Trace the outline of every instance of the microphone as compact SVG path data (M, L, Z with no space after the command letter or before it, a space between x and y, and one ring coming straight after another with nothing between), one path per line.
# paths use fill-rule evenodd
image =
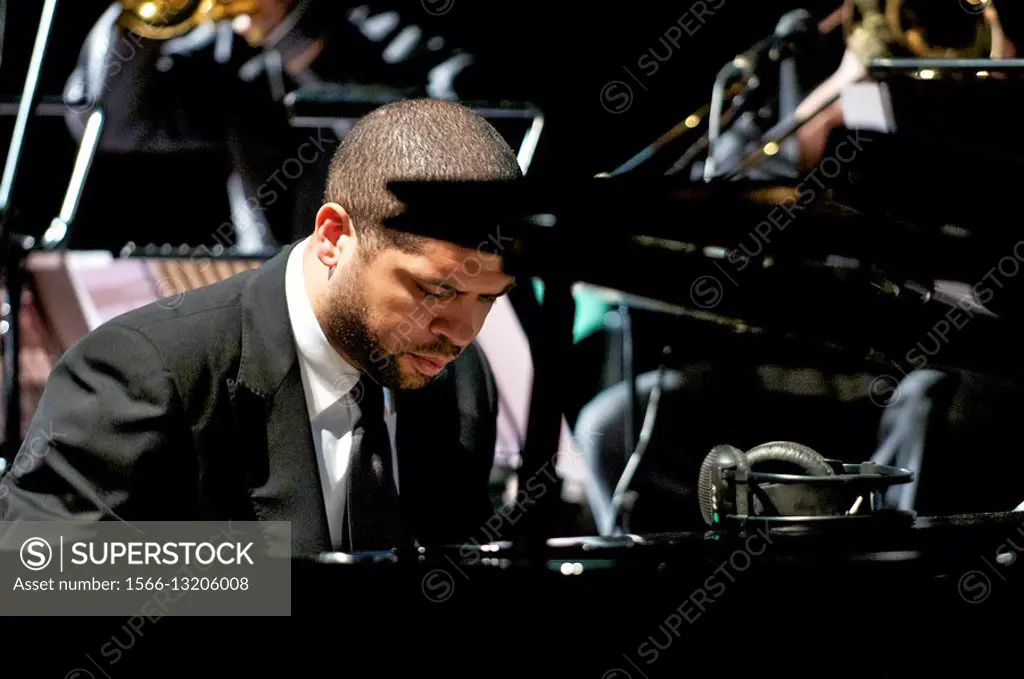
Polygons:
M778 21L772 35L759 41L746 51L738 55L729 63L739 74L752 75L757 69L767 56L771 61L778 61L787 52L797 49L810 39L819 36L818 26L809 12L804 9L797 9L786 13Z
M708 126L708 156L704 166L703 178L705 182L710 182L716 173L716 164L714 158L715 146L721 133L723 110L726 89L728 82L738 77L750 84L752 80L756 86L755 76L765 58L776 62L801 48L810 39L821 35L819 28L808 11L804 9L797 9L786 13L779 20L772 35L759 41L746 51L738 55L721 69L715 80L713 87Z
M720 87L716 84L711 101L680 122L617 168L600 176L616 176L635 171L642 167L651 172L663 171L667 175L675 174L682 166L688 166L692 160L709 148L722 124L730 124L741 107L736 105L726 114L721 113L722 103L726 96L724 84ZM727 63L717 77L721 80L731 80L744 75L749 77L766 56L772 58L772 47L789 46L778 50L778 58L783 58L796 47L803 46L805 33L810 37L828 34L839 25L831 16L815 26L806 10L796 10L786 14L779 20L773 33ZM703 120L707 116L710 130L682 152L682 157L670 163L671 158L660 164L665 167L658 169L660 163L652 162L661 154L674 153L694 126L691 119ZM739 83L728 88L729 97L741 93L745 83Z

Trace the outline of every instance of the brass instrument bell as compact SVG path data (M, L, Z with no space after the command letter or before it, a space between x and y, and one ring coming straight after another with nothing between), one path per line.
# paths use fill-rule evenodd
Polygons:
M982 59L990 57L993 37L991 28L984 16L984 9L990 0L846 0L844 11L844 24L848 43L865 41L864 32L870 33L872 39L865 44L883 45L889 56L934 59ZM870 56L883 56L876 53Z
M122 12L119 18L119 26L145 38L157 40L168 40L183 35L200 25L253 13L258 10L258 0L122 0Z

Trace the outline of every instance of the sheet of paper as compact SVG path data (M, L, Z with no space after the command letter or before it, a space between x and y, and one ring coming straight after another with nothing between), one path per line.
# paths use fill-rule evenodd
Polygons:
M841 98L844 122L848 128L868 130L883 133L895 133L896 127L891 105L888 88L884 83L868 82L849 84L841 90Z

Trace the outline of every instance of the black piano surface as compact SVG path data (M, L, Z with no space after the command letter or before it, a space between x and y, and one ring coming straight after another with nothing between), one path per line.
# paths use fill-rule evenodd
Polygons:
M293 562L294 614L308 619L319 611L359 600L363 622L406 631L413 645L444 649L437 658L490 661L494 667L468 671L474 674L545 672L610 679L669 677L696 671L724 677L798 666L807 674L895 676L964 659L975 672L981 667L1012 667L1014 630L1024 599L1024 578L1019 551L1024 550L1024 513L918 518L912 522L849 521L815 527L768 528L753 522L740 531L663 535L607 540L589 538L553 540L538 560L517 551L514 545L469 545L424 551L415 567L373 562L338 564L332 554Z
M847 521L825 527L768 529L753 523L740 530L604 540L593 538L551 540L541 553L521 553L514 544L466 545L426 549L410 561L333 554L293 557L291 618L160 618L131 631L125 618L5 619L5 659L22 658L41 676L99 679L104 675L85 659L116 638L125 651L116 664L103 664L106 679L133 676L401 676L437 672L446 676L554 676L599 679L649 679L685 676L754 676L768 672L819 676L904 677L940 670L959 675L1019 668L1018 627L1024 591L1024 512L873 522Z

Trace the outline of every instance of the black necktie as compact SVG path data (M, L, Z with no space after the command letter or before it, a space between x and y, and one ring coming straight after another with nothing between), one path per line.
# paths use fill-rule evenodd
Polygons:
M364 375L352 393L360 408L360 417L354 428L347 491L345 518L343 525L343 550L349 552L387 550L399 546L401 524L397 489L395 485L390 437L384 415L383 389L370 378Z

